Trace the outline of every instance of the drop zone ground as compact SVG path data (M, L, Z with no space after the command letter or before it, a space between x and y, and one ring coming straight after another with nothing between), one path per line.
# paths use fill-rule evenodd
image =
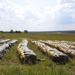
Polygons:
M0 75L75 75L75 59L70 59L70 62L69 62L65 64L61 65L52 61L48 56L43 54L37 47L38 46L36 46L29 42L28 47L33 50L34 50L34 51L37 55L38 58L42 58L46 60L42 62L40 62L37 64L30 64L24 63L26 64L21 64L21 63L18 57L17 56L16 51L17 53L17 49L18 43L21 42L21 38L28 38L38 40L64 40L71 41L75 41L75 34L31 34L17 33L19 34L11 33L13 34L7 33L0 33L0 38L4 37L6 39L18 39L19 42L7 52L7 54L5 54L1 62L0 63Z

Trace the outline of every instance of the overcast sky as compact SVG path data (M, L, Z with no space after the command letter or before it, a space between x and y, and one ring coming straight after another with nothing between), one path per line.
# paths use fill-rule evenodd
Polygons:
M0 0L0 32L1 30L4 31L10 31L11 29L15 30L19 30L24 31L24 30L33 31L49 31L64 30L75 30L75 0Z

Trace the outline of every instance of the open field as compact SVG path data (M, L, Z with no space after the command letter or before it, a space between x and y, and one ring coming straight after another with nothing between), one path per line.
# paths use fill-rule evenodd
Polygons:
M36 46L30 42L29 41L28 47L33 50L34 50L34 51L37 55L38 58L42 58L46 60L42 62L40 62L37 64L21 64L21 63L18 57L17 56L16 51L17 53L16 47L17 49L18 44L17 44L8 51L7 54L5 54L1 62L0 63L0 75L75 75L75 59L70 59L70 62L66 63L67 64L59 65L58 63L54 63L48 56L43 54L37 47L38 46ZM75 41L75 34L25 34L23 33L19 34L21 33L15 34L16 33L9 34L11 33L7 33L1 34L0 32L0 39L2 36L6 38L4 39L18 39L19 41L18 43L22 40L18 38L28 38L38 40L64 40L71 41Z

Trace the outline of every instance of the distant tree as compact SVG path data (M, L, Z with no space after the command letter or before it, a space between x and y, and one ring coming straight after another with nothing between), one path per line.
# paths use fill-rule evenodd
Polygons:
M26 30L24 30L24 33L28 33L28 31Z
M0 31L0 33L3 33L3 31Z
M21 31L15 31L15 33L21 33Z
M12 28L10 31L10 33L13 33L14 32Z

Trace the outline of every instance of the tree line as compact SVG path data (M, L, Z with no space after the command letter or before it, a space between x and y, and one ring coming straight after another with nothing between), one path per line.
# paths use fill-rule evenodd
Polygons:
M25 30L23 32L21 31L16 30L15 32L12 28L10 31L0 31L0 33L29 33L27 32L29 31Z

